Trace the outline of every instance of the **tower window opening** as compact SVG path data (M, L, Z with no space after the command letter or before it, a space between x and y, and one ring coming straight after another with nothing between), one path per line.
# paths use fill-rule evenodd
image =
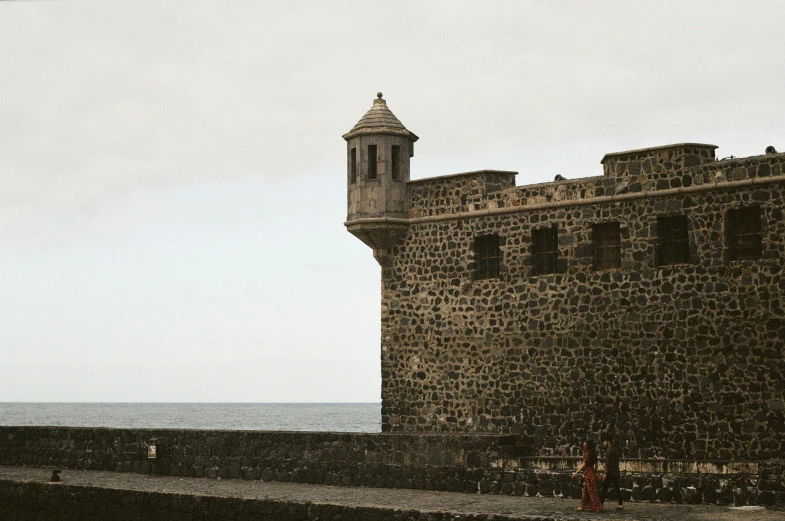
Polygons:
M657 249L657 263L661 266L676 264L683 264L689 262L689 251L688 222L687 217L683 215L657 218L657 234L658 238Z
M476 275L476 279L485 279L498 278L499 272L501 255L500 248L500 239L498 235L490 235L475 237L475 253L477 262Z
M532 230L534 269L534 273L537 275L557 273L558 267L558 258L559 254L558 247L558 230L556 227Z
M350 183L356 183L357 179L357 157L356 148L352 147L350 151Z
M377 179L377 145L368 145L368 156L367 160L368 162L367 179L372 180Z
M602 270L620 268L621 262L620 227L618 222L612 222L608 223L594 224L593 229L594 260L596 269Z
M391 149L391 176L392 180L401 180L400 155L400 146L394 144Z
M759 206L748 207L728 210L726 217L726 237L729 250L729 260L747 260L760 258L762 254L761 210Z

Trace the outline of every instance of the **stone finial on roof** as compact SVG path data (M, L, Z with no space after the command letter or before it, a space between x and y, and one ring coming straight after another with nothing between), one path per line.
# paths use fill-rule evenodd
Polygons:
M343 136L347 140L359 134L372 133L385 133L403 135L409 136L412 141L417 141L418 137L407 129L390 110L382 96L382 92L378 92L372 106L366 113L348 133Z

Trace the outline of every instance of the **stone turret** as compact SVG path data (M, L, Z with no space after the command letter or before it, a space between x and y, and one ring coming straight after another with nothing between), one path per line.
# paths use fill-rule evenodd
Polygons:
M345 225L349 231L373 249L375 258L382 264L385 253L405 238L408 226L407 182L410 178L410 159L413 155L413 146L418 137L404 126L389 109L380 92L368 111L351 130L343 136L347 143L347 197L348 215Z

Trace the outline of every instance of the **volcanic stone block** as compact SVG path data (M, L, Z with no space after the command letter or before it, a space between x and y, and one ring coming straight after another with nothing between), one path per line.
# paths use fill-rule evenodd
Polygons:
M721 505L729 505L734 503L734 490L729 487L722 487L718 489L717 498L717 503Z
M554 493L554 483L551 479L547 478L540 478L538 485L538 495L545 497L553 497Z
M715 488L714 484L711 483L704 487L703 492L703 501L708 504L716 504L719 496L719 489Z
M656 499L664 503L670 503L673 497L673 490L667 487L663 487L658 490L657 491L656 495Z
M757 496L757 500L758 504L765 506L770 506L774 505L776 501L776 497L775 492L767 490L759 490Z
M733 501L733 506L742 506L746 505L747 496L747 492L746 487L734 487L732 491Z
M694 487L690 486L683 489L683 493L684 503L691 504L700 504L702 501L702 492L698 489Z

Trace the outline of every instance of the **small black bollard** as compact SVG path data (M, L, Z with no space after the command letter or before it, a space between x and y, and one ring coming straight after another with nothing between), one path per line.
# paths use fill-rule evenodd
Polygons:
M59 473L62 471L59 469L52 469L52 474L49 481L52 482L60 482L61 480Z

